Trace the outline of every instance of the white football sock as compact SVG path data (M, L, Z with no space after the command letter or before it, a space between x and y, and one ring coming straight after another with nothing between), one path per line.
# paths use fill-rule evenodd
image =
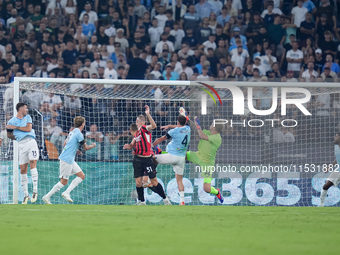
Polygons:
M327 196L327 194L328 190L326 190L322 189L321 192L320 198L321 202L320 201L320 206L324 206L325 199Z
M50 191L50 192L45 195L50 198L57 192L62 188L65 186L60 182L58 182Z
M181 191L179 192L180 196L180 202L184 202L184 191Z
M27 174L21 174L21 185L24 192L24 196L28 196L29 195L28 190L28 179Z
M31 174L33 186L33 193L38 193L38 173L37 168L33 168L35 169L31 169Z
M66 189L65 193L71 194L69 193L80 184L80 183L84 180L79 177L76 177L71 183L67 189Z

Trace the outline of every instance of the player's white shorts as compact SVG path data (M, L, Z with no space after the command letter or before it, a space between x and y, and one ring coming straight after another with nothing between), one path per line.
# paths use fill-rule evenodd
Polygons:
M70 176L78 173L82 171L78 164L75 161L73 164L69 164L62 160L60 160L60 173L59 178L67 179L68 180Z
M337 187L340 181L340 174L339 170L332 172L329 176L327 180L327 181L331 181L334 185L336 187Z
M18 142L19 156L19 165L22 165L28 163L33 160L38 160L39 158L39 151L38 146L36 140L30 137L31 138L25 138L22 140Z
M155 156L156 159L159 164L171 164L173 167L174 172L179 175L183 175L184 171L185 161L185 157L178 156L167 153L166 154L162 154L156 155Z

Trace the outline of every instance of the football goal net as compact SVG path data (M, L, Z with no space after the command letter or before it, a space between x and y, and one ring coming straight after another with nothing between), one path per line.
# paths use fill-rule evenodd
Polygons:
M136 117L145 112L144 105L149 105L151 114L158 127L152 131L152 140L166 135L166 131L160 130L161 125L176 124L180 107L184 107L191 121L196 115L199 119L202 129L208 130L216 124L223 124L224 128L221 132L222 142L216 156L216 165L209 171L213 171L212 185L220 189L225 198L224 205L252 205L317 206L320 202L319 196L322 186L330 173L324 171L338 168L332 165L335 158L334 151L334 134L340 131L340 85L335 83L289 83L207 82L136 80L61 79L24 78L15 78L14 83L1 85L1 137L3 141L0 150L0 204L21 203L23 199L20 179L18 143L7 138L6 125L9 119L16 115L15 105L19 102L27 103L40 152L40 158L37 165L39 175L38 188L38 204L44 203L41 199L59 180L59 156L63 148L63 144L72 127L74 116L82 116L86 118L86 125L83 132L87 144L95 142L97 148L87 151L81 150L75 159L87 177L72 193L72 198L76 204L121 204L128 205L136 203L136 196L132 162L133 156L131 150L123 150L124 144L130 143L133 137L129 134L129 125L136 122ZM186 160L184 175L185 197L185 205L218 205L217 198L203 191L203 180L200 167ZM171 165L157 165L157 177L172 203L177 205L180 200L174 172ZM331 206L340 206L340 188L331 187L324 205ZM188 151L196 151L200 140L195 125L191 125L191 138ZM145 197L148 204L162 204L162 198L145 187ZM51 200L52 204L66 203L59 192ZM29 169L29 193L33 192ZM159 146L162 150L166 150L168 140Z

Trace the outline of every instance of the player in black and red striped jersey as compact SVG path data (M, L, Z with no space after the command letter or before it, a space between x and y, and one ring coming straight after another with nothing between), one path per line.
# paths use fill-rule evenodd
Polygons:
M134 149L134 157L133 162L134 172L134 176L136 183L136 188L138 196L138 205L145 205L144 192L142 185L142 180L144 173L148 175L150 179L151 183L154 188L153 191L160 195L163 199L164 205L171 205L170 201L165 195L163 187L158 182L156 176L156 167L152 159L152 150L151 148L152 136L150 131L156 128L156 124L150 114L149 106L145 105L145 113L148 118L150 122L150 125L145 125L146 120L144 115L139 115L136 120L136 126L131 124L130 128L130 132L134 135L134 138L130 144L125 144L123 149Z

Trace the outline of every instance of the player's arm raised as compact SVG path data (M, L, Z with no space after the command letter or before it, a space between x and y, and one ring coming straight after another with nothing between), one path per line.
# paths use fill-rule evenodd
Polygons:
M197 116L194 117L194 118L197 131L199 135L199 136L201 139L209 141L209 137L205 134L203 132L201 129L200 122Z
M163 130L166 130L170 128L172 129L177 127L181 127L180 126L176 124L177 125L168 125L159 127Z
M6 129L13 129L25 132L30 132L32 129L32 123L28 123L27 126L23 127L16 126L10 125L6 125Z
M145 113L147 116L150 122L150 126L149 124L147 127L148 130L152 130L156 128L157 126L150 113L150 109L148 105L146 105L145 108Z
M166 140L167 140L167 136L165 136L167 135L163 136L159 138L158 138L154 141L152 145L153 147L156 146L162 142Z

